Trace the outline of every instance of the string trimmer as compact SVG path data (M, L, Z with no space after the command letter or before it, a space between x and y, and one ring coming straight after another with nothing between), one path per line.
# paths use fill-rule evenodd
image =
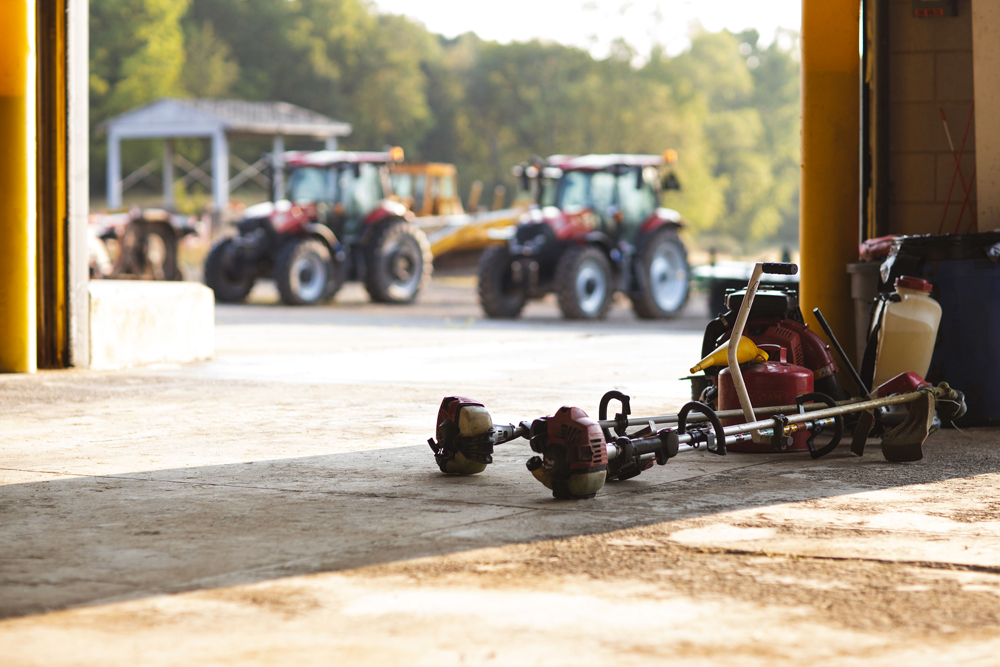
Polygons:
M944 383L934 387L914 373L904 373L881 386L866 397L837 401L824 393L810 392L795 397L795 403L755 408L742 371L768 362L769 352L742 335L762 273L796 273L795 264L758 263L755 267L728 342L700 362L695 369L726 365L739 401L739 409L717 410L695 400L684 405L678 413L646 417L631 417L630 397L618 391L606 392L599 404L599 419L593 419L578 407L562 407L553 415L513 424L496 425L481 402L456 396L444 398L438 413L436 439L428 440L440 470L450 474L478 474L487 468L496 445L524 437L535 454L527 462L527 469L559 499L592 498L608 480L632 479L655 464L663 465L682 452L703 449L717 455L725 455L732 445L755 443L777 451L789 449L796 434L803 434L813 459L834 451L843 436L845 415L859 415L851 450L859 456L884 407L904 404L909 407L908 418L882 436L882 452L888 461L914 461L922 458L922 446L930 432L936 407L941 418L949 422L965 412L964 396ZM611 419L606 413L611 401L618 401L622 410ZM815 438L826 431L830 440L823 446L815 445Z

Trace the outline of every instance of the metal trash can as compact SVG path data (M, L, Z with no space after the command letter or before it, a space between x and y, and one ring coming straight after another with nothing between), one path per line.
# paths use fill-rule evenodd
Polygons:
M856 350L855 363L855 368L861 368L868 336L869 321L872 308L876 300L881 287L879 270L882 262L876 261L869 261L847 264L847 271L851 279L851 295L854 302L854 314Z

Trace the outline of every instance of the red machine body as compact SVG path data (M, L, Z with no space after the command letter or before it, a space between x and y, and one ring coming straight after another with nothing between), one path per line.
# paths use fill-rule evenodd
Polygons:
M917 390L923 387L933 386L918 374L914 372L906 372L898 375L876 388L875 392L880 399L891 395L909 393Z
M530 427L530 445L532 450L543 456L530 459L527 466L539 480L552 490L556 498L581 498L592 497L604 484L608 463L606 443L600 424L580 408L563 406L552 416L535 420Z
M571 474L598 471L607 467L606 443L599 423L580 408L563 406L554 415L546 420L547 448L556 448L560 450Z
M797 396L814 392L813 372L808 368L789 362L786 348L770 344L758 344L771 358L763 364L748 364L741 370L753 407L760 407L795 404ZM741 409L730 370L726 368L719 373L718 410ZM749 441L726 446L731 452L774 452L770 444ZM810 436L808 430L793 434L793 444L787 448L787 452L808 451L807 441ZM746 423L744 418L731 418L722 420L724 426Z

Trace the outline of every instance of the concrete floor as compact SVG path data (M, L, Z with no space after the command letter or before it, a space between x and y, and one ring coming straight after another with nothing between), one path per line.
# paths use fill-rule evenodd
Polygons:
M682 455L634 480L606 486L593 501L557 501L525 471L526 443L503 445L485 474L467 479L440 476L426 444L441 397L454 393L478 397L500 422L532 418L572 403L594 413L601 393L615 387L632 395L634 409L651 415L673 410L686 400L685 369L699 356L703 303L694 302L684 318L667 324L637 322L622 303L606 324L563 324L550 302L533 305L520 322L482 322L467 282L442 279L412 308L367 306L359 289L346 288L333 306L293 310L268 304L270 286L254 291L255 305L217 308L217 358L210 362L118 372L45 372L32 376L0 376L0 650L3 665L332 664L396 665L675 664L691 665L878 664L996 664L1000 649L1000 431L979 429L934 434L919 464L888 465L874 446L861 460L842 449L817 462L800 455Z

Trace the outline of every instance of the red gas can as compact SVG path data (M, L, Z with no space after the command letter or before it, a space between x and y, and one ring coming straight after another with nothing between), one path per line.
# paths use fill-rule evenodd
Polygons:
M787 349L774 345L759 345L760 349L768 353L769 361L761 364L748 364L740 369L754 408L794 404L798 396L813 392L813 371L787 362ZM725 368L719 373L719 410L741 409L740 404L729 369ZM728 450L736 452L773 452L771 445L766 443L760 444L749 441L728 445ZM807 441L810 436L808 430L793 434L793 443L785 451L791 452L808 451ZM745 423L745 419L741 417L721 420L725 426Z

